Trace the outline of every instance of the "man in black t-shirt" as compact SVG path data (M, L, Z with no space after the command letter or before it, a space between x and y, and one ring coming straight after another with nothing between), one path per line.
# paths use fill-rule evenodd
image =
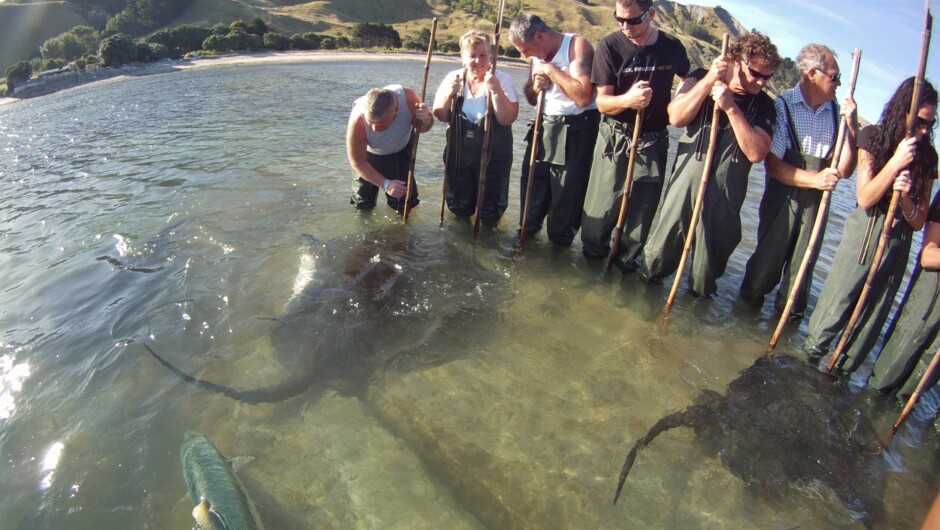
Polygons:
M668 147L667 110L675 77L684 78L691 68L685 49L675 37L662 33L652 25L657 13L650 0L615 0L614 17L620 25L620 30L609 35L599 42L594 55L591 80L597 89L596 102L602 117L597 138L582 219L583 254L588 258L604 258L610 251L611 233L617 221L624 188L630 143L638 109L644 111L631 194L629 198L624 230L615 264L627 273L636 269L635 258L639 256L656 212L666 172L666 158Z
M668 110L671 125L685 128L679 142L675 166L663 198L659 223L653 231L645 248L640 273L644 280L659 281L675 272L680 262L706 160L714 105L721 110L712 166L709 171L701 217L696 227L689 286L696 296L709 296L717 290L716 280L724 273L728 260L741 238L740 212L747 190L747 178L752 164L763 161L770 149L776 116L773 100L763 90L781 60L775 47L767 37L755 31L739 36L730 47L727 58L719 57L713 61L709 70L699 69L691 73L680 87Z

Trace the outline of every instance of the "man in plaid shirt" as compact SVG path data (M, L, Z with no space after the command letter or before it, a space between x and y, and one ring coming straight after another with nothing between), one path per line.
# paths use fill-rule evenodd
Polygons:
M834 51L823 45L809 44L800 51L796 60L801 76L799 84L775 98L777 121L771 144L771 150L765 161L766 177L765 190L760 204L757 246L748 262L740 290L741 299L751 306L759 309L767 295L780 283L775 303L775 311L782 312L792 287L791 276L798 270L806 250L824 189L832 192L840 179L850 177L856 165L855 133L857 128L856 105L850 95L844 100L841 115L849 120L845 142L837 168L830 167L841 113L835 99L837 87L841 85L841 75ZM806 307L812 277L810 273L802 284L792 314L801 319Z

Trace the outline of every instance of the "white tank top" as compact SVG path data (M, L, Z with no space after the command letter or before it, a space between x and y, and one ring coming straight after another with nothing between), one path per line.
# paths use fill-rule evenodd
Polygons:
M592 95L591 101L586 107L580 107L566 95L562 91L557 84L553 83L545 94L544 114L549 115L576 115L590 109L596 109L595 96ZM569 52L571 40L574 34L565 34L561 46L549 63L552 64L564 72L570 74L570 65ZM535 64L543 62L536 58L532 58Z
M366 124L367 151L374 154L381 155L394 154L405 148L411 136L413 119L408 104L403 85L389 85L382 88L393 91L398 99L398 113L389 128L383 131L375 131ZM354 106L356 111L352 113L353 120L365 115L365 95L355 101Z

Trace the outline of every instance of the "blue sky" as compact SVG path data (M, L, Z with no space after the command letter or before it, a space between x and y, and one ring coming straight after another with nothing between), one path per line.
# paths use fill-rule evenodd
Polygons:
M846 96L852 61L851 56L853 48L862 50L860 69L855 95L860 115L873 122L879 118L883 105L903 79L916 73L923 21L924 2L920 0L778 0L756 2L752 0L683 0L678 3L711 6L721 5L748 29L753 28L769 36L783 56L795 58L800 48L807 43L814 42L829 46L837 52L839 65L843 73L843 84L838 93L839 101ZM940 20L934 26L926 73L927 79L937 86L940 81L940 44L936 35L940 30ZM940 1L931 4L931 12L936 18L940 13Z

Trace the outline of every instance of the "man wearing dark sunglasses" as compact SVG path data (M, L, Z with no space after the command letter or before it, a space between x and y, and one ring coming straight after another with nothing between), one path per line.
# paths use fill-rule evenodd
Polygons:
M675 78L684 79L691 67L685 48L679 40L658 30L653 24L657 15L651 0L615 0L613 18L620 28L599 42L595 52L591 79L597 90L597 106L602 115L594 150L594 156L583 213L581 233L584 255L588 258L605 258L610 251L612 231L618 220L624 190L631 141L638 111L642 110L641 134L634 169L634 177L623 231L615 263L623 272L632 272L648 236L659 202L666 173L666 160L669 140L667 131L668 117L666 112Z
M753 163L761 162L769 151L776 117L773 100L762 90L781 61L775 47L766 36L755 31L740 35L729 47L727 58L717 57L708 70L699 69L689 74L678 90L668 109L671 125L685 128L679 141L675 166L665 191L659 222L650 235L640 270L641 278L646 281L659 281L675 272L680 262L709 148L710 131L714 106L720 108L717 138L713 147L714 161L708 171L708 182L700 220L695 228L694 252L691 257L690 289L695 296L708 297L717 290L716 280L724 273L728 260L741 239L740 211L746 194L748 174Z
M777 116L770 152L765 161L765 188L760 205L757 245L747 264L740 291L741 299L755 310L761 307L765 296L779 284L775 305L777 311L783 311L792 286L791 273L799 267L807 248L823 191L834 191L839 179L851 176L856 164L855 132L857 128L856 104L850 95L843 101L841 116L835 100L836 89L840 84L840 74L835 52L824 45L809 44L798 53L796 63L801 75L799 83L776 98L775 105ZM813 276L810 272L802 283L792 313L797 319L804 314ZM831 167L839 120L848 119L848 131L837 167ZM811 271L815 263L815 256L809 267Z

